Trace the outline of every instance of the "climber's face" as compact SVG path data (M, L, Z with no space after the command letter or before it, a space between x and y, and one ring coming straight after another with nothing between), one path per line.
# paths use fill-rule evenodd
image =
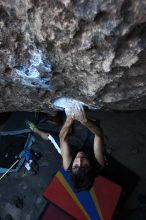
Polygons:
M72 170L73 172L77 172L80 167L85 167L89 168L90 167L90 163L87 157L86 158L86 154L83 152L78 152L73 162L72 166Z

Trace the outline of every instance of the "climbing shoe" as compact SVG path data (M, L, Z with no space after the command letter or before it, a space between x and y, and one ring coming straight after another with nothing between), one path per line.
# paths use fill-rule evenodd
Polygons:
M30 130L34 131L35 127L36 129L37 127L34 123L30 121L26 121L26 125L28 126Z

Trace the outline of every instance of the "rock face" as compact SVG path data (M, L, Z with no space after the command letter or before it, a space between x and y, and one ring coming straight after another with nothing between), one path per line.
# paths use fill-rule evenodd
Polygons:
M42 111L46 112L51 108L50 101L55 98L64 96L74 98L94 107L105 109L133 110L146 108L146 77L145 73L146 69L146 1L128 0L34 0L1 0L0 3L0 112L17 110L22 111Z

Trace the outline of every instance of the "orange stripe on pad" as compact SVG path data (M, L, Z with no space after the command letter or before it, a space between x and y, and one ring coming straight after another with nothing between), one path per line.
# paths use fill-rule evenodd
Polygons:
M93 186L90 191L90 194L94 202L98 213L100 217L100 220L104 220L103 217L102 213L101 212L100 206L99 205L98 200L95 193Z

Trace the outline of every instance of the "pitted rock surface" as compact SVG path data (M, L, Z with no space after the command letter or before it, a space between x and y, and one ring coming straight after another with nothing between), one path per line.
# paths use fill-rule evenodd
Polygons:
M146 56L146 1L128 0L69 0L5 0L0 0L0 111L42 111L47 112L51 107L50 100L60 96L71 97L98 108L104 109L133 110L146 108L146 64L145 60Z

